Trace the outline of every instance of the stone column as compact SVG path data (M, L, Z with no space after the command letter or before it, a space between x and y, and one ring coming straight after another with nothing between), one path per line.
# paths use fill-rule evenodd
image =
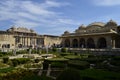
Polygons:
M87 48L87 38L83 38L85 39L85 48Z
M113 39L112 42L112 48L115 48L115 39Z
M25 45L27 48L27 37L25 37Z
M24 48L25 46L25 36L23 40L24 42Z
M96 48L98 48L97 41L98 43L98 38L94 38L95 49Z
M79 40L81 39L77 38L78 42L78 48L80 48L80 41Z
M36 37L34 40L34 44L36 45Z
M70 37L70 46L72 49L73 45L72 47L73 43L72 45L72 39Z
M27 38L27 48L28 46L28 36Z
M22 36L22 47L24 45L24 41Z
M112 49L112 40L111 36L107 36L106 39L107 47L108 49Z
M28 46L30 46L30 36L28 39Z

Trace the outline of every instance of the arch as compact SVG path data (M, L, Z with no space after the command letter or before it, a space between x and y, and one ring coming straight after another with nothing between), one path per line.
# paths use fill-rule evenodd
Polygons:
M107 48L106 39L102 37L100 39L99 37L97 44L99 49L100 48Z
M87 43L87 48L95 48L95 44L93 39L92 38L88 38Z
M79 42L80 49L81 48L85 48L85 39L83 38L81 38Z
M77 39L73 39L72 44L73 44L73 48L77 48L78 46L78 40Z
M18 47L21 48L22 48L23 45L22 44L18 44Z
M65 41L65 47L70 47L70 41L71 40L67 39Z

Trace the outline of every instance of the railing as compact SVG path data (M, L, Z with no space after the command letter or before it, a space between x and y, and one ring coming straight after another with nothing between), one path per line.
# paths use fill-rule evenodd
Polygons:
M67 34L63 34L63 36L65 36L70 35L68 36L80 35L87 34L98 33L111 32L111 29L102 29L100 30L96 30L83 32L73 33Z
M120 48L110 49L99 49L87 48L68 48L68 50L81 50L86 51L84 50L96 51L120 51Z

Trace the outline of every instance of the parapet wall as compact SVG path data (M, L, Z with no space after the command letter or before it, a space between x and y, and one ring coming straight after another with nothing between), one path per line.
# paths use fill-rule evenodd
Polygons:
M73 49L69 48L68 51L76 53L84 54L87 53L98 55L120 55L120 49L77 49L79 48Z

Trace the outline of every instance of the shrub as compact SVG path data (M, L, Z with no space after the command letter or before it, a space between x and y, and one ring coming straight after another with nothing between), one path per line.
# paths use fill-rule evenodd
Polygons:
M36 59L34 60L36 64L37 63L41 60L39 59Z
M64 52L62 53L67 52L67 49L65 48L61 48L61 52Z
M13 67L10 67L6 68L0 69L0 74L3 73L5 73L13 71L15 68Z
M8 65L0 62L0 68L8 67Z
M71 67L77 69L84 69L89 68L89 63L85 61L74 60L70 60L68 63L68 67Z
M16 54L25 54L29 52L26 50L19 50L21 51L17 51Z
M18 61L15 59L12 60L12 64L15 68L18 64Z
M20 64L24 64L28 62L29 61L31 60L27 58L16 58L18 59L13 59L11 60L14 67L15 66L16 66Z
M43 69L48 69L48 65L54 62L61 62L59 63L67 64L68 60L69 59L61 58L51 58L53 59L48 59L44 60L43 67Z
M113 61L114 60L120 61L120 56L117 56L113 57Z
M66 58L72 60L76 60L81 58L81 56L71 55L67 55L69 56L63 56Z
M2 55L4 54L0 54L0 57L4 56Z
M81 80L81 78L79 73L80 72L74 69L66 69L68 70L64 70L56 79L57 80Z
M57 48L52 48L52 51L55 52L57 51Z
M63 63L59 62L52 62L51 65L52 68L65 68L67 66Z
M9 61L9 57L4 57L3 59L3 63L7 63Z

